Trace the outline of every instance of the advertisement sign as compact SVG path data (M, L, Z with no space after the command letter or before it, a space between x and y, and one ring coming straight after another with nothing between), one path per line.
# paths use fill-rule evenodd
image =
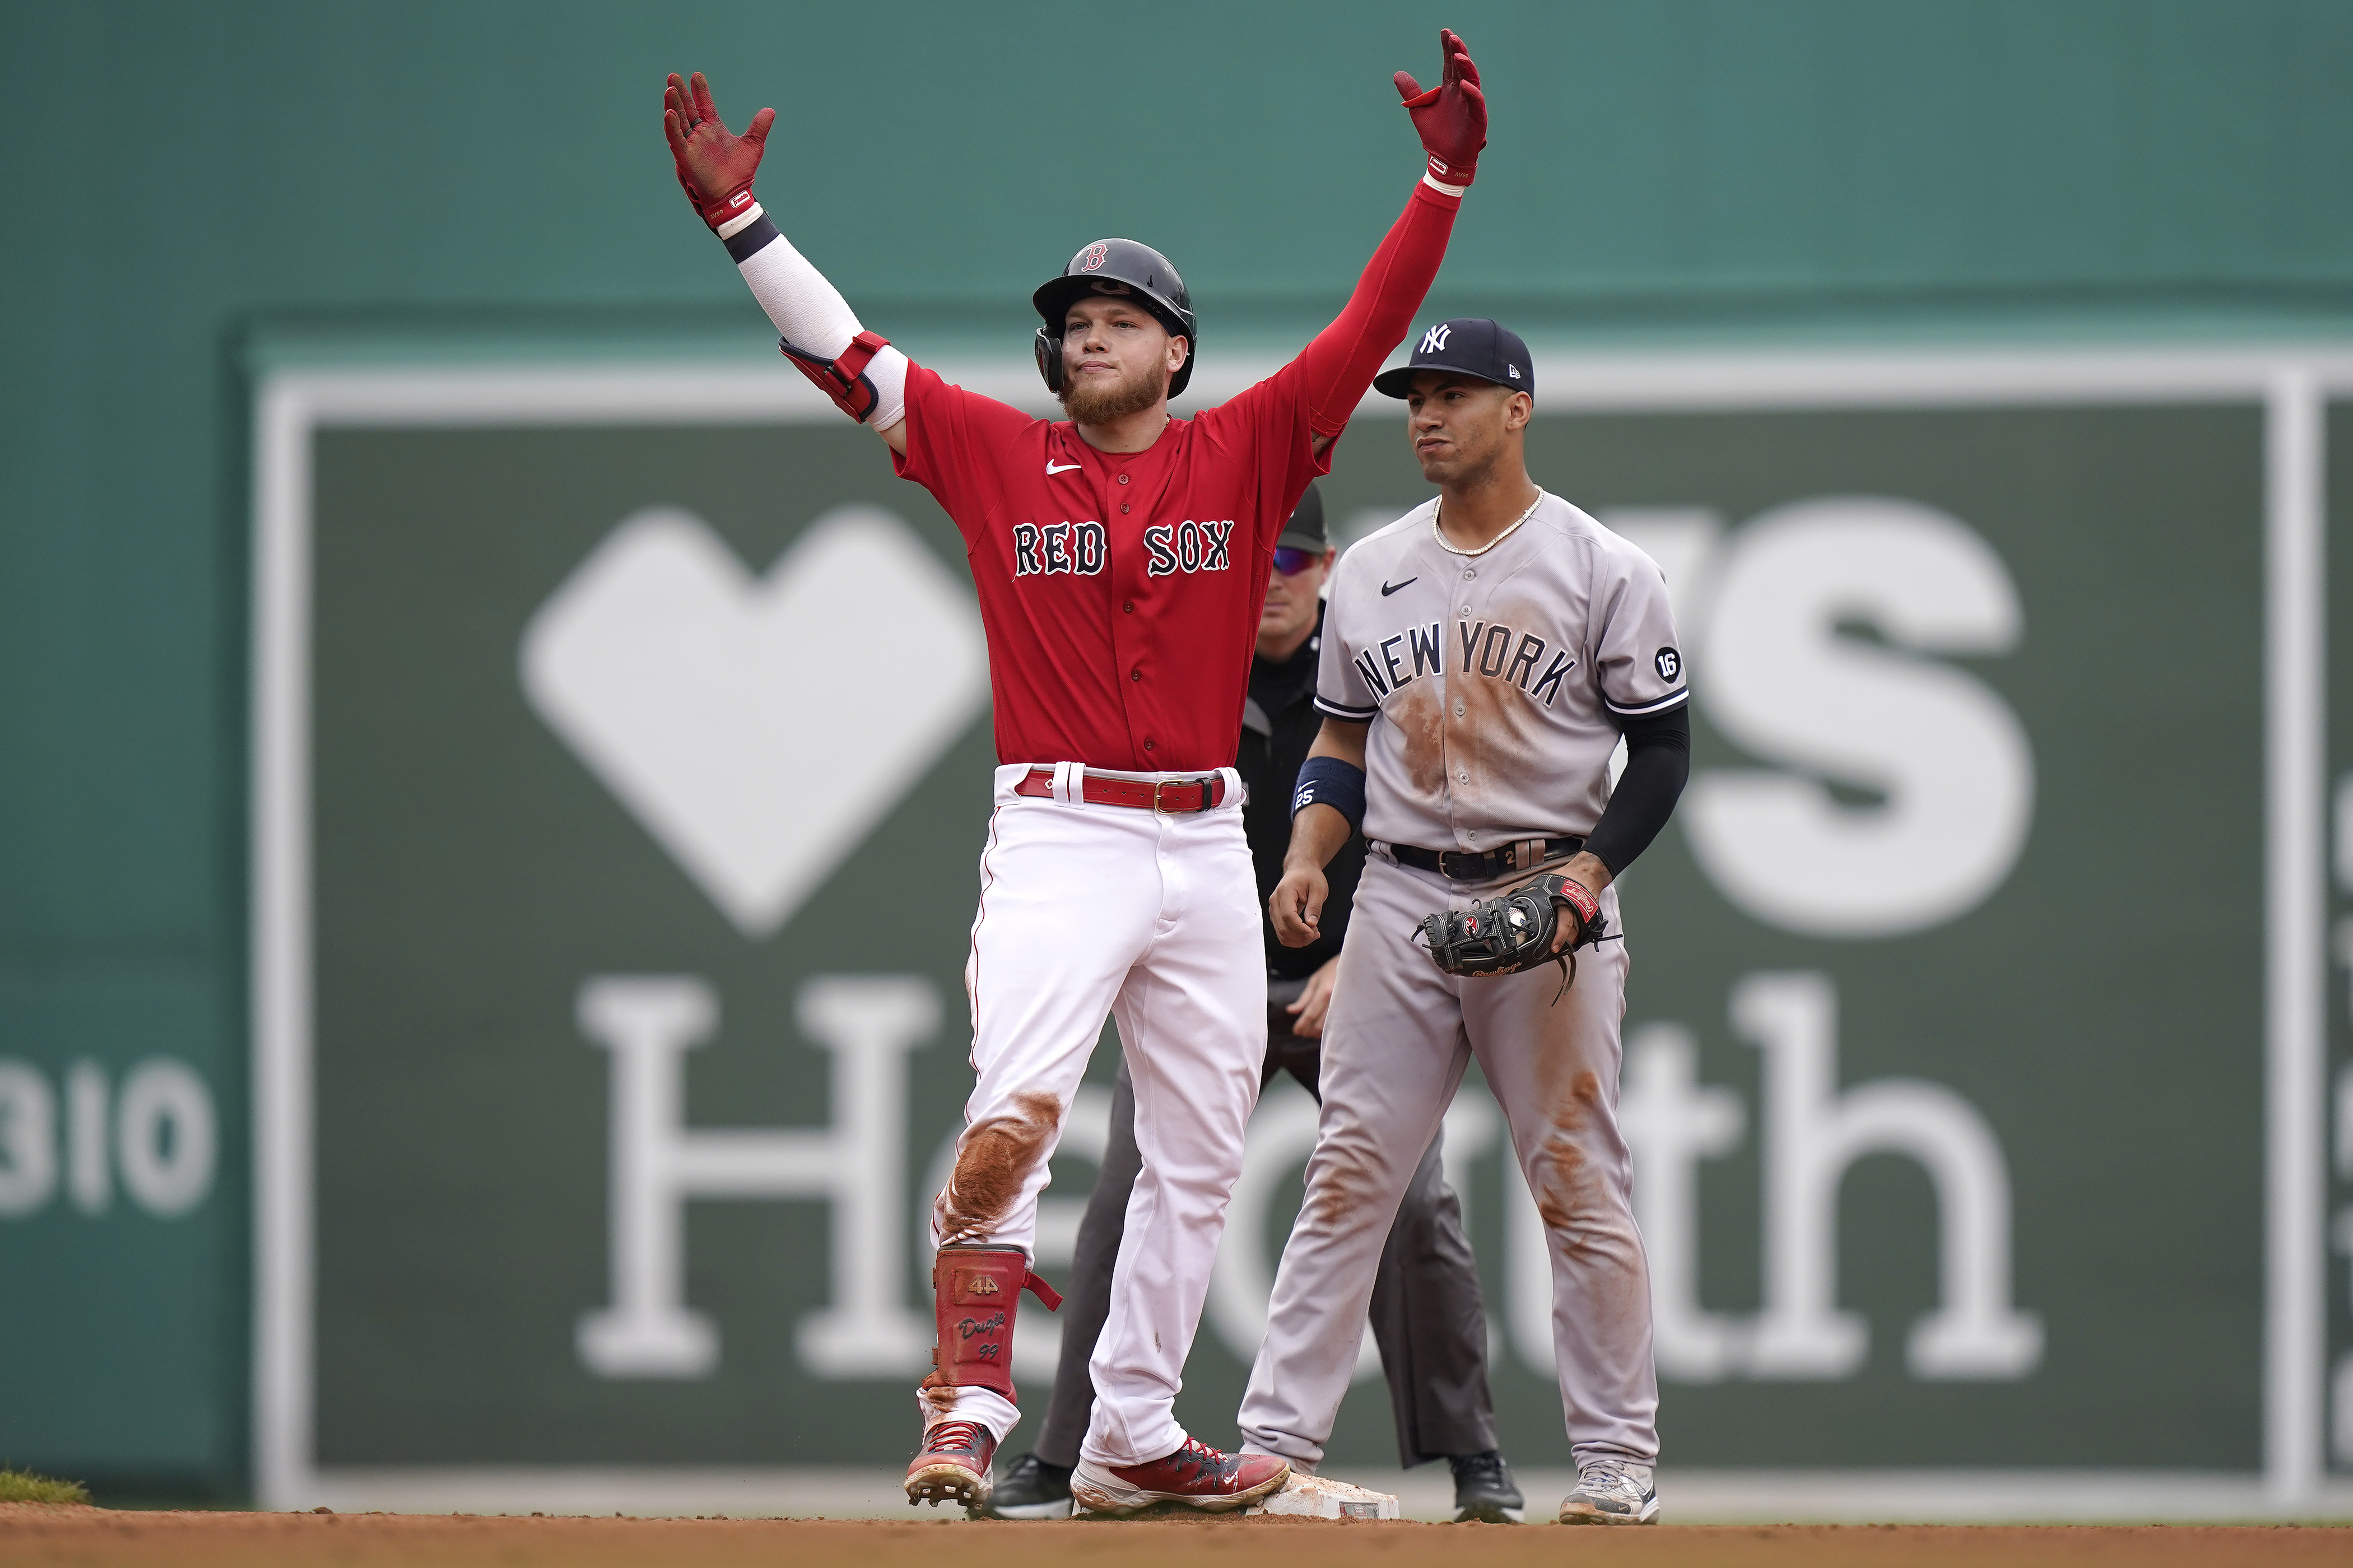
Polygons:
M892 1466L909 1453L931 1336L924 1221L970 1085L962 973L993 759L985 650L961 542L925 492L892 478L884 448L785 372L643 366L280 374L259 400L256 814L259 1475L266 1500L297 1504L343 1481L430 1470ZM2316 394L2292 405L2316 435L2282 455L2282 398L2264 363L2235 359L1593 361L1540 354L1533 475L1651 553L1668 577L1695 698L1694 773L1674 822L1623 883L1631 971L1621 1102L1652 1279L1669 1466L2240 1469L2323 1462L2319 517L2280 480L2319 461ZM1537 1221L1476 1073L1447 1122L1447 1163L1483 1268L1504 1449L1524 1465L1566 1465ZM1313 1103L1284 1088L1262 1104L1178 1415L1210 1442L1227 1441L1314 1131ZM1343 533L1361 534L1427 497L1389 402L1372 398L1339 447L1324 497ZM1104 1134L1114 1036L1066 1127L1039 1229L1041 1273L1063 1268ZM1332 1447L1335 1465L1389 1463L1388 1405L1369 1357ZM1053 1368L1054 1319L1027 1314L1016 1362L1033 1411ZM969 385L1037 405L1019 366L951 367Z

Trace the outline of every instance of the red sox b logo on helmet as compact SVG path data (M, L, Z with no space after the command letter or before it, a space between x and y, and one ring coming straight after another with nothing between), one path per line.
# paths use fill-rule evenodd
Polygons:
M1092 272L1103 267L1108 259L1108 249L1106 242L1098 241L1090 246L1082 254L1079 263L1079 270Z

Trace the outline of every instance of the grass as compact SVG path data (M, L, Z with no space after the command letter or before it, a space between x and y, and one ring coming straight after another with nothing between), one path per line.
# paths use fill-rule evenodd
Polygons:
M0 1503L25 1502L86 1504L90 1500L87 1488L78 1482L60 1480L7 1468L0 1468Z

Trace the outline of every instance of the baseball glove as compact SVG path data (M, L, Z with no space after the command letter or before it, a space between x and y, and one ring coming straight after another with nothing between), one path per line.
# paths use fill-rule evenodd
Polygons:
M1561 965L1564 977L1555 1005L1575 981L1575 949L1604 940L1608 921L1593 894L1580 883L1559 874L1549 874L1461 910L1441 911L1426 916L1419 926L1433 962L1445 973L1478 977L1515 973L1551 961ZM1567 906L1577 921L1577 936L1557 953L1552 951L1561 917L1558 906Z

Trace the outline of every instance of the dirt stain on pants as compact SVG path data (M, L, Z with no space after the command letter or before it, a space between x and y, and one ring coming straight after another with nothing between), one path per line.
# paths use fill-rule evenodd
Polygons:
M1018 1114L988 1120L966 1130L950 1180L934 1202L935 1220L943 1245L980 1239L1015 1201L1058 1128L1063 1109L1052 1095L1031 1089L1011 1097Z

